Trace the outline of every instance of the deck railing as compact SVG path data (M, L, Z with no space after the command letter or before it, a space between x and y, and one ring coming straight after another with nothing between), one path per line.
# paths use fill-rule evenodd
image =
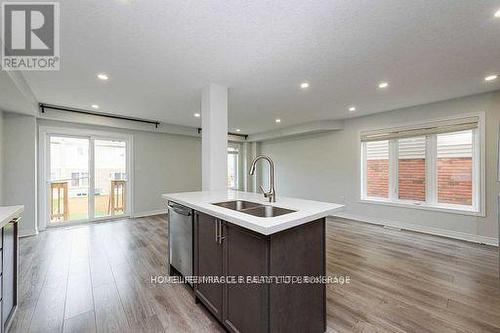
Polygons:
M56 181L50 183L49 207L50 215L50 222L66 222L70 220L76 220L88 218L88 202L85 196L70 197L70 185L68 180ZM100 217L120 215L126 213L126 180L110 180L109 194L95 196L96 201L94 206L95 210L94 215Z

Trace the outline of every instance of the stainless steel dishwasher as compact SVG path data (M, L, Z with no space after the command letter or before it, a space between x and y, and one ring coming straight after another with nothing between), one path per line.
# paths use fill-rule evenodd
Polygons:
M192 276L193 262L193 241L192 237L193 227L193 210L189 208L171 201L168 202L169 220L169 273L172 274L171 268L173 268L185 277Z

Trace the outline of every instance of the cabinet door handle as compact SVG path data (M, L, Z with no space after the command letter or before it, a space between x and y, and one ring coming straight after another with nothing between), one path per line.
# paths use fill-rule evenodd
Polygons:
M218 221L220 220L216 219L215 220L215 242L218 243L218 237L219 239L218 232Z
M223 229L222 220L220 224L220 229L219 244L222 244L223 239L224 239L228 236L223 236Z
M221 244L222 244L222 222L223 221L219 220L219 239L218 243Z

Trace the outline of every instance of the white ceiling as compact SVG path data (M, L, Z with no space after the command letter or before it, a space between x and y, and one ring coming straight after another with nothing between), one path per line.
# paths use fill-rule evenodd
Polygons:
M240 127L243 133L255 133L308 121L346 118L499 89L500 82L485 83L483 79L487 74L500 72L500 20L492 16L500 7L500 0L428 0L412 1L390 0L331 0L231 1L99 0L89 1L61 0L61 70L57 72L25 72L26 80L40 102L90 109L90 104L100 104L100 111L153 119L181 125L200 126L200 119L194 118L192 113L199 112L201 88L211 82L229 86L230 131ZM109 73L111 79L105 83L96 79L97 72ZM381 79L390 82L389 89L382 91L376 88ZM307 91L298 87L303 80L311 83ZM346 110L349 105L356 105L358 111L353 115ZM274 118L282 118L282 124L275 124Z

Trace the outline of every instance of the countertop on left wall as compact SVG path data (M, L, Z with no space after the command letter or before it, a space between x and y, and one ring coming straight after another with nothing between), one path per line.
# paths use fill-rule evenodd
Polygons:
M14 206L0 206L0 228L3 228L4 226L15 218L19 217L20 215L24 210L24 206L22 205L16 205Z

